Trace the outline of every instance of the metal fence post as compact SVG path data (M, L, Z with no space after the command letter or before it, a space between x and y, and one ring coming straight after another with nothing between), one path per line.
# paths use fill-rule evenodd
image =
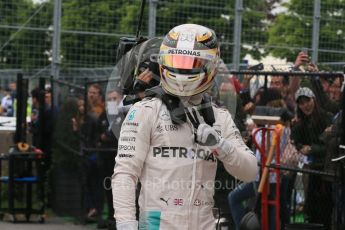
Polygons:
M241 45L241 41L242 21L242 17L243 5L243 1L241 0L236 0L235 11L235 15L234 32L233 41L234 39L233 56L233 61L232 59L233 65L233 69L238 70L239 70L240 59Z
M59 79L60 69L60 49L61 29L61 0L55 0L54 2L54 6L53 27L53 33L52 54L51 75L52 80L53 79ZM54 88L52 98L53 102L51 103L54 105L58 105L58 98L59 86L53 87L55 86L51 85L52 88Z
M158 0L150 0L149 3L149 12L148 29L148 35L150 38L155 37L156 33L156 12L157 8Z
M52 54L52 59L51 74L55 79L59 78L59 74L60 56L60 47L61 27L61 0L55 0L54 3L54 7L53 26L53 35Z
M320 12L320 0L314 0L314 8L313 19L313 23L312 42L312 59L313 63L317 63L318 59L319 38L320 26L320 17L321 19Z

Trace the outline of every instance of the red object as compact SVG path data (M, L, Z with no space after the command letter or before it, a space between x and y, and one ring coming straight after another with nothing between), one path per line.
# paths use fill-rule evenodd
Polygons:
M235 89L237 94L239 94L241 90L241 84L240 82L235 75L231 75L229 79L230 81L233 85Z
M41 149L37 148L33 148L33 152L40 154L43 154L43 151Z
M269 205L276 206L276 214L275 218L276 220L276 224L275 229L280 229L280 182L279 184L280 178L280 169L274 168L270 168L268 172L276 174L276 181L279 183L276 183L276 193L275 199L268 199L269 192L268 187L269 189L269 179L267 179L261 196L261 222L262 230L269 230L269 217L268 213ZM281 155L280 146L280 133L277 129L269 128L257 128L253 133L253 142L260 153L261 159L261 172L263 172L267 158L266 143L267 138L268 138L272 135L269 135L275 133L276 137L276 144L275 164L280 167L280 153ZM261 143L257 143L255 137L261 130L262 134ZM268 143L272 144L269 138Z
M183 206L183 202L184 204L183 199L177 198L175 199L174 200L174 205L177 206Z

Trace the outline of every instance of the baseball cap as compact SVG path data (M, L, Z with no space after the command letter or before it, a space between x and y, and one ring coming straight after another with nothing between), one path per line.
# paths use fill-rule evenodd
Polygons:
M307 87L301 87L303 88L299 88L295 95L295 100L298 101L298 99L302 96L310 98L314 98L315 96L311 89L310 89Z

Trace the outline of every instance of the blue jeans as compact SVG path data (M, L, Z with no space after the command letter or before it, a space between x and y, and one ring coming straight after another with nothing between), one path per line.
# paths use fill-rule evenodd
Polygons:
M243 202L256 197L258 184L257 182L252 182L248 183L243 183L241 184L228 194L228 201L230 209L231 214L236 228L236 230L239 230L239 225L242 218L247 212L248 211L247 207L244 207ZM269 229L271 230L275 230L275 220L276 222L275 213L275 207L270 206L269 209ZM269 199L271 199L275 198L275 184L271 183L273 184L270 184L270 192Z
M239 229L239 225L242 218L246 213L247 212L247 208L243 206L243 202L255 197L256 195L256 184L255 182L252 182L248 183L243 183L241 184L228 194L228 201L231 213L236 229L237 230Z

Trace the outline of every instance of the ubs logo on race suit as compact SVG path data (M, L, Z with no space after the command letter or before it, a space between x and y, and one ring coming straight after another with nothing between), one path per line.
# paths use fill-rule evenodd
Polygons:
M153 157L168 158L176 158L191 159L195 159L195 158L207 161L216 162L216 159L212 152L206 149L200 148L196 149L192 148L180 147L153 147Z
M178 131L178 126L174 124L169 124L161 125L161 124L156 127L158 128L156 128L159 133L165 132L169 132Z

